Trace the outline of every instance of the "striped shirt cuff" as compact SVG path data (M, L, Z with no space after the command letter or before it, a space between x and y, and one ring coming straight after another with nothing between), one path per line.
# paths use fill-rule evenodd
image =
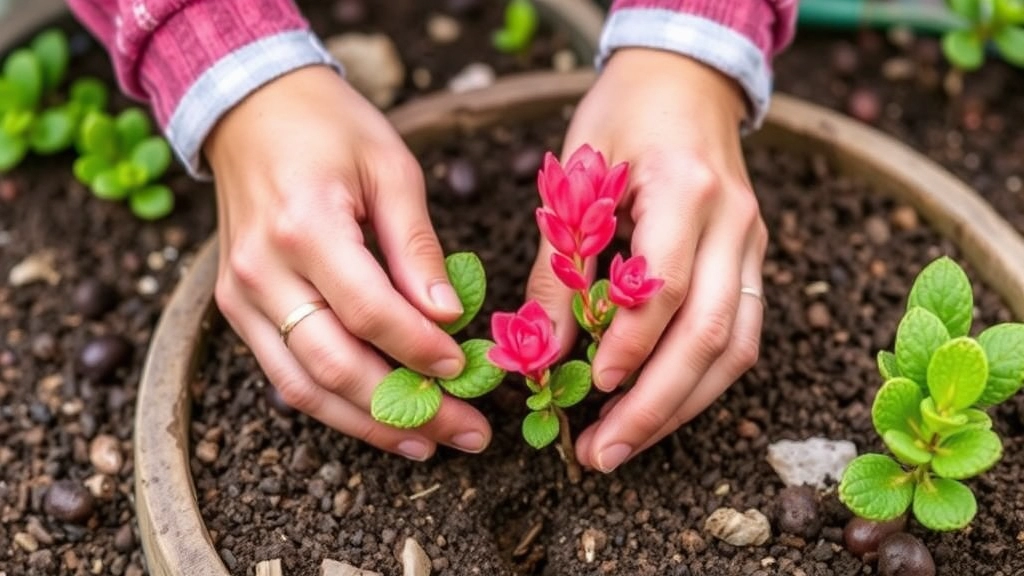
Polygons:
M735 80L746 93L751 112L743 128L752 129L759 127L768 109L772 85L771 68L762 51L749 39L735 30L706 18L664 9L646 8L625 8L611 14L603 30L596 66L599 70L617 48L642 47L666 50L685 55L714 68Z
M202 146L207 136L222 116L251 93L265 84L293 70L312 65L329 65L343 73L341 65L332 58L314 34L306 30L291 30L254 41L226 55L199 76L177 104L164 131L174 151L193 177L206 180L210 178L209 171L202 161Z

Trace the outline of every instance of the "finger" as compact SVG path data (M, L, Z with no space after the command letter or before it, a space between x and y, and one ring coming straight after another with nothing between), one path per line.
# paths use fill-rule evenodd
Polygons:
M576 440L575 447L575 452L579 463L585 467L592 468L590 461L590 448L592 443L593 435L597 428L597 425L590 425L579 434ZM598 422L608 414L621 400L625 394L617 394L606 401L600 409Z
M526 299L538 301L554 322L556 336L560 342L562 351L567 352L573 347L578 329L571 305L574 292L563 284L555 275L551 267L551 255L555 252L550 243L541 238L537 256L533 264L527 284ZM589 265L585 277L592 281L594 274L593 266Z
M463 307L448 278L441 247L430 221L422 172L415 160L410 157L401 161L381 174L371 216L376 235L396 286L416 307L433 320L441 322L452 322L462 314Z

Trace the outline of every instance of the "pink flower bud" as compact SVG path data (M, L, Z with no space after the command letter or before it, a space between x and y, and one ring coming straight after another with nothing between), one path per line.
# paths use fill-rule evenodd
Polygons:
M560 354L560 346L554 334L554 325L550 318L537 301L529 300L515 313L496 312L491 316L492 334L495 344L488 353L489 362L507 371L517 372L538 381L545 370L553 364Z
M642 256L633 256L623 262L622 254L615 254L610 267L609 282L610 280L609 298L614 304L627 308L635 308L648 300L664 285L664 280L647 276L647 266L646 259Z
M587 281L578 269L573 261L564 255L559 253L553 253L550 260L551 266L555 274L563 284L574 291L578 291L587 289Z

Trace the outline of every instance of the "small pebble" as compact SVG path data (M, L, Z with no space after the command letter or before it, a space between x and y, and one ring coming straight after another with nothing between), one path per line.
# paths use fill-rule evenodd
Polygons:
M430 558L417 541L413 538L406 538L401 555L401 559L403 568L403 576L430 576L432 566Z
M901 57L895 57L887 60L883 63L881 71L883 76L888 80L893 81L903 81L913 79L916 75L916 63L909 58Z
M679 542L681 547L688 555L692 556L701 553L707 548L707 544L705 540L696 530L690 529L684 529L679 536Z
M7 178L0 178L0 201L8 203L12 202L17 198L18 192L18 188L13 179Z
M229 549L225 548L221 548L218 552L222 560L225 564L228 569L233 571L237 566L237 560L234 554Z
M474 196L478 189L478 180L476 168L472 162L463 158L459 158L454 160L449 164L447 172L446 180L449 187L455 195L460 198L470 198Z
M880 98L877 93L873 90L865 88L860 88L851 92L847 100L847 112L856 119L869 124L874 124L880 118L882 110L882 104Z
M568 72L574 70L578 64L578 60L575 53L571 50L567 49L563 49L556 52L552 57L552 68L558 72Z
M60 480L51 485L46 491L43 506L46 513L60 521L72 523L84 523L92 515L95 508L95 499L87 488L80 483L70 480Z
M347 489L342 489L335 493L332 503L332 514L336 517L343 517L351 508L353 504L353 494Z
M583 558L586 563L592 563L600 552L606 547L608 540L607 534L605 532L595 528L588 528L583 533L581 537L581 545Z
M856 48L851 44L847 42L839 42L832 48L830 61L833 70L842 76L851 76L855 74L859 67L859 55Z
M474 62L469 64L448 81L447 88L454 93L462 93L485 88L494 84L496 78L496 74L493 68L487 64L478 62Z
M84 484L92 496L99 501L103 501L112 499L116 492L117 486L112 478L104 474L94 474L85 480Z
M60 282L61 275L55 268L55 258L53 252L42 251L31 254L11 268L8 275L8 284L14 287L18 287L42 281L54 286Z
M935 562L926 546L916 537L908 533L903 532L890 535L881 542L878 549L878 568L880 576L934 576L936 572Z
M760 426L755 422L745 418L740 420L737 426L737 435L741 437L749 440L758 438L762 432Z
M831 323L831 316L827 305L821 302L815 302L808 307L806 312L808 324L813 328L820 329L825 329L829 327Z
M888 243L891 237L891 230L888 222L883 218L876 216L870 216L865 221L864 225L865 233L872 244L880 246Z
M48 532L41 522L38 517L33 516L28 519L26 527L26 531L36 539L41 545L48 546L54 543L54 537Z
M516 152L512 161L512 174L518 181L531 181L536 179L538 171L542 164L544 156L544 152L541 148L533 146L527 146Z
M29 406L29 415L33 422L44 425L48 424L52 421L53 416L51 411L45 403L33 401Z
M776 503L776 526L779 531L799 536L808 540L816 538L822 527L822 520L820 516L815 490L807 486L793 486L783 488L778 495Z
M35 551L39 548L39 544L35 537L25 532L16 532L13 538L15 544L23 550L30 553Z
M458 40L461 35L461 25L458 20L446 15L440 14L429 15L426 25L428 37L437 44L449 44Z
M197 459L206 464L213 464L219 458L219 447L217 443L205 440L201 440L196 444L195 453Z
M759 546L767 542L771 535L770 522L764 514L755 509L749 509L742 513L732 508L718 508L705 521L704 528L709 534L734 546Z
M86 343L79 353L78 360L78 369L82 375L94 381L104 380L111 376L115 371L129 360L133 351L132 344L126 339L117 335L103 335L95 338Z
M96 319L112 309L117 304L118 296L117 292L109 285L96 278L87 278L78 283L72 294L72 306L81 315L89 319Z
M848 551L857 556L863 557L869 554L873 554L878 550L880 542L889 535L903 531L906 526L906 516L901 516L895 519L883 522L877 522L857 517L850 518L843 531L843 540Z
M289 466L291 471L301 474L311 473L320 467L322 460L320 453L315 446L304 443L298 445L293 453Z
M99 434L90 442L89 455L90 461L95 469L100 473L115 476L120 472L124 461L120 446L119 440L115 437L108 434Z
M52 334L44 332L33 337L31 345L32 353L34 357L40 360L45 361L51 360L57 355L58 347L56 340Z
M908 231L915 230L920 226L918 214L913 207L903 205L898 207L893 210L890 217L893 224L897 228L901 230Z
M136 290L138 294L145 296L150 296L156 294L159 290L159 282L152 276L147 275L140 277L136 284Z
M124 553L132 551L135 547L135 538L132 526L129 522L121 526L116 533L114 539L114 546L117 551Z
M431 85L433 80L431 72L426 68L418 67L413 70L411 74L411 78L414 86L421 90L427 90Z
M333 18L340 24L344 26L356 26L365 22L368 16L368 9L365 0L336 0L333 11Z

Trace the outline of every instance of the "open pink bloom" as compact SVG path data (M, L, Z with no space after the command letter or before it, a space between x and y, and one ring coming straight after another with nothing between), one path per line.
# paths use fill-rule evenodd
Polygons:
M614 304L627 308L632 308L640 305L647 301L663 286L664 280L647 276L647 266L646 259L639 255L631 257L624 261L621 254L616 254L611 262L609 278L610 284L608 296Z
M564 285L575 291L585 290L588 286L587 281L577 268L571 259L560 253L552 253L550 263L555 274Z
M515 313L494 313L491 318L492 334L495 344L488 353L488 359L495 365L507 371L517 372L531 378L539 380L541 375L560 355L560 346L554 334L554 326L549 316L537 301L530 300Z

